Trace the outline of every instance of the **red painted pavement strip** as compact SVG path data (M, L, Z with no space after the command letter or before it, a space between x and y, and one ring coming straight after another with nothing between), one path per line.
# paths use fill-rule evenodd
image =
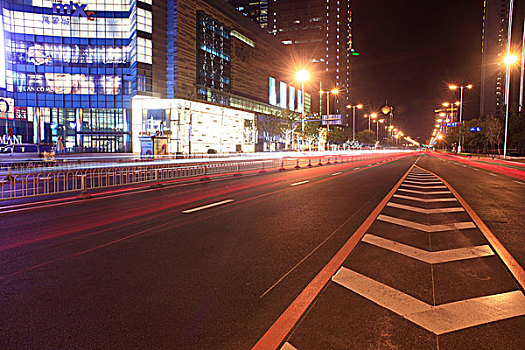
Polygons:
M261 350L276 349L279 347L296 324L325 286L357 245L372 224L412 169L415 165L412 165L399 181L373 211L368 217L330 261L313 279L308 285L288 307L255 345L251 350Z
M497 165L482 163L478 162L474 160L465 159L460 157L438 154L440 153L430 153L430 155L440 158L446 159L450 159L473 166L479 168L491 171L511 177L525 181L525 170L520 170Z
M514 161L501 159L484 157L473 156L469 158L468 156L461 156L453 153L447 152L437 152L440 154L447 155L459 158L460 159L466 159L474 161L483 162L496 163L505 164L523 167L525 168L525 163L521 162Z

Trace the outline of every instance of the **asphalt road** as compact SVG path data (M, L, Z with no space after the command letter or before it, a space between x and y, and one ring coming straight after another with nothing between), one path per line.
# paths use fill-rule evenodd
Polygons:
M208 182L179 184L157 189L148 189L65 203L54 203L1 214L0 271L0 349L249 349L258 341L279 316L323 268L413 164L417 155L397 159L371 160L368 165L342 164L258 175L219 179ZM460 178L454 165L424 155L417 163L428 168L435 167L453 182ZM515 196L497 196L510 218L515 216L513 199L517 196L525 197L525 186L509 189ZM508 224L502 223L506 243L523 247L523 239ZM458 188L475 209L487 200L474 193L472 187ZM472 179L491 177L490 181L511 181L472 170ZM522 248L508 248L522 260ZM523 318L513 319L524 330ZM523 331L515 334L523 342Z

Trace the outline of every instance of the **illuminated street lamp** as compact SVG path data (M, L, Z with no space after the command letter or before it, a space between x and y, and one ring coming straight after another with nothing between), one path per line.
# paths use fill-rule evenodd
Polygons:
M386 120L382 119L377 119L379 120L375 120L376 124L376 142L379 141L379 123L382 123Z
M304 124L305 114L304 109L305 111L304 96L305 96L304 91L304 83L309 80L310 76L309 72L308 71L303 69L304 70L299 70L296 74L296 80L300 82L301 82L301 97L302 101L301 105L302 105L301 127L303 142L303 148L304 146Z
M462 121L462 112L463 96L463 92L464 88L470 89L474 88L472 84L464 85L460 85L460 86L451 84L453 85L449 85L449 89L451 90L455 90L460 89L460 94L459 115L459 122L461 125ZM458 144L457 153L459 154L461 151L461 126L460 128L460 135L458 140Z
M352 129L353 127L352 141L355 141L355 110L356 108L361 109L363 108L363 106L362 104L358 104L356 105L347 105L347 108L352 108L353 122Z
M365 118L368 118L368 130L371 130L371 119L375 119L377 117L377 113L372 113L368 115L366 114L365 113Z
M511 66L517 62L518 58L514 55L509 53L504 59L504 62L506 66L506 72L505 95L505 127L504 148L503 157L506 158L507 149L508 127L509 103L510 88Z

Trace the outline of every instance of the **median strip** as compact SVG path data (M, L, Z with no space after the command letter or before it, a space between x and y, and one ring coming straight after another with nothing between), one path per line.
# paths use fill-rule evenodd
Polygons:
M210 204L203 206L190 209L182 211L182 213L188 214L191 213L202 210L218 206L235 201L232 199L228 199L222 201Z

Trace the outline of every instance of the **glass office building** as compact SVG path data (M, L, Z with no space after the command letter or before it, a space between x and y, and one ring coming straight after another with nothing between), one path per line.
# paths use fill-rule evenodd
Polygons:
M6 73L0 76L1 105L5 106L0 114L0 136L3 142L27 142L60 143L65 147L110 152L130 151L130 115L132 87L136 79L133 74L137 56L136 43L136 28L137 22L136 2L127 0L81 0L77 1L41 0L0 0L1 12L0 21L3 45L0 50L1 70Z

